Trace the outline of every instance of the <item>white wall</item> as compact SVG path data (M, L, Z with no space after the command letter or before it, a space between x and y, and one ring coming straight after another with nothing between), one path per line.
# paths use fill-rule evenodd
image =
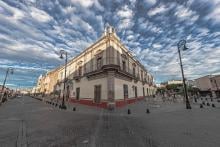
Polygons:
M76 95L76 88L79 87L80 87L80 98L90 98L94 99L94 86L97 85L101 85L101 100L107 100L107 78L104 78L96 79L88 81L86 77L84 77L79 81L81 82L75 82L74 80L73 88L70 92L70 97L74 97L75 99ZM75 92L75 95L72 94Z
M126 81L121 79L115 78L115 100L120 99L124 99L124 95L123 86L124 84L128 85L128 98L134 98L135 96L135 92L133 88L131 87L136 86L137 86L137 93L138 97L143 96L143 86L145 91L145 96L146 96L150 95L155 94L154 91L155 93L155 88L148 85L147 84L143 85L142 82L138 81L137 83ZM149 90L148 95L147 94L147 87Z

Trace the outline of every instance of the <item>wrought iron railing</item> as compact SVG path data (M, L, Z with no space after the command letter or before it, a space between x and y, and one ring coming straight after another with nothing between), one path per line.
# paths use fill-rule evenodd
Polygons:
M81 69L83 71L79 71L78 69L74 72L73 73L73 79L78 79L85 75L87 75L91 73L96 73L103 70L105 68L112 67L110 68L115 68L115 69L120 71L121 72L128 74L133 77L135 81L141 81L145 83L153 83L149 80L146 80L149 78L145 77L145 75L144 71L142 68L143 74L141 77L141 70L138 71L138 65L135 66L135 72L133 69L133 61L127 61L127 60L123 63L121 59L120 58L110 57L108 58L102 58L101 61L99 59L99 64L95 59L91 60L83 65Z

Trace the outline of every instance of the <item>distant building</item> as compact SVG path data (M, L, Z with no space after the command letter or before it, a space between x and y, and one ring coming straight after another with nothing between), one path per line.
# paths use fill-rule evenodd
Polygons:
M193 80L187 80L186 82L187 86L197 87L195 85L195 81Z
M210 79L212 87L212 90L216 93L214 94L218 97L220 97L220 75L215 75L217 76L212 76Z
M210 75L206 75L208 76L204 76L194 80L195 81L195 85L198 89L199 88L201 94L204 95L210 94L211 96L215 97L220 95L219 93L220 87L220 75L214 75L216 76Z
M169 80L171 81L167 81L168 86L169 85L174 84L182 84L183 83L182 80Z
M117 107L125 105L136 101L142 99L146 96L155 95L156 90L153 77L138 60L134 58L127 48L122 44L113 27L108 26L103 34L99 40L90 46L86 49L80 54L68 62L67 67L67 75L66 96L71 102L97 106L102 107L106 107L109 105L114 105ZM51 93L55 91L60 93L60 96L62 96L64 92L63 90L64 74L65 73L64 66L62 66L54 70L39 78L38 83L40 91L46 93Z
M183 83L182 80L168 80L170 81L163 82L158 86L161 87L166 87L167 85L178 84L182 84Z

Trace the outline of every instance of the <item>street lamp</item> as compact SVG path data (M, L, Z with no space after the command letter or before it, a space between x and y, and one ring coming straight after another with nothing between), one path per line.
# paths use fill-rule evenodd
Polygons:
M186 46L186 40L180 40L177 45L178 46L178 50L180 63L181 70L183 83L184 91L184 93L186 101L186 109L191 109L190 103L188 97L186 85L185 80L183 68L181 56L181 54L180 50L182 49L183 51L188 49Z
M64 57L63 56L65 55L65 69L64 80L64 84L63 97L62 102L61 109L66 109L65 101L66 93L65 95L66 83L66 77L67 63L67 52L63 50L60 50L60 58L63 59Z
M3 92L4 90L6 81L9 73L12 74L13 74L14 70L13 72L13 68L7 68L6 74L5 77L2 88L1 92L2 92L2 95L0 99L0 105L2 102L3 98L5 94L5 92Z

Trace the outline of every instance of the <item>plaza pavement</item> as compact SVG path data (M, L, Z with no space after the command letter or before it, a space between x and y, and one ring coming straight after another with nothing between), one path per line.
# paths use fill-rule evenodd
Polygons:
M0 147L13 147L17 146L38 147L46 147L50 146L57 147L220 147L220 119L219 115L220 111L220 103L214 102L217 107L205 106L201 109L199 105L202 101L201 100L197 103L191 102L192 106L191 110L185 109L185 105L182 103L173 103L149 101L141 101L113 111L104 110L104 109L77 104L67 103L67 110L62 110L54 106L30 97L24 96L24 97L12 99L0 107ZM127 109L130 109L131 114L127 114ZM150 113L146 113L146 109L150 109ZM72 111L74 106L77 111Z

